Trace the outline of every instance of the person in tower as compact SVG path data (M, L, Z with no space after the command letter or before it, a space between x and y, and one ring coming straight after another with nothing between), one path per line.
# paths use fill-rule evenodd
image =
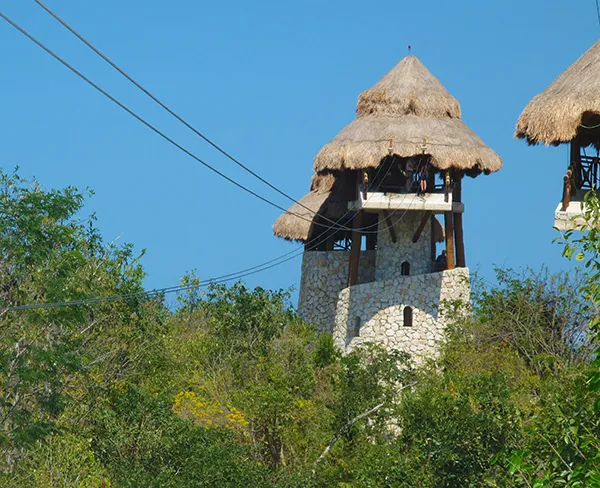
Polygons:
M436 258L436 271L442 271L447 269L447 251L444 249L440 255Z
M426 193L427 188L428 170L428 164L424 163L419 174L419 189L417 193L422 194Z

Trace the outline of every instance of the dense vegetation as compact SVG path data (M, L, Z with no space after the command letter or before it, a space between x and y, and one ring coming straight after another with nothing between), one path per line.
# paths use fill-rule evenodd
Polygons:
M566 235L565 255L584 262L591 275L553 275L547 271L499 270L496 285L474 284L473 309L463 304L443 304L455 310L454 323L438 360L415 368L409 356L368 345L341 357L328 334L320 334L297 318L286 293L247 288L242 283L194 289L180 295L178 307L166 307L162 297L140 297L144 272L132 247L103 243L92 218L80 219L86 195L73 188L47 191L12 174L2 174L0 180L0 485L14 487L351 487L493 487L600 486L600 440L595 356L599 267L596 235ZM133 293L129 298L86 305L7 311L8 306ZM198 282L194 276L186 276L185 283ZM590 202L591 217L598 203Z

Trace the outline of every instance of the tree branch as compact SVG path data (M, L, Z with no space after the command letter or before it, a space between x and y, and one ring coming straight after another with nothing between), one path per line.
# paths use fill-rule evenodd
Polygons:
M360 414L352 419L345 425L340 429L327 446L321 454L313 464L312 474L314 475L316 473L316 469L318 465L326 456L343 433L349 429L353 424L362 419L367 417L372 414L376 412L384 406L386 402L383 402ZM400 392L407 388L414 386L417 383L415 382L404 386L400 388L399 392Z

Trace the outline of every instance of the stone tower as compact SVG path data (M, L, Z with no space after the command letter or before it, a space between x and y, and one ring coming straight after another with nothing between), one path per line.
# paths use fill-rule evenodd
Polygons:
M419 358L434 356L446 324L440 302L444 300L468 300L470 292L469 274L465 259L462 218L464 207L461 196L462 178L500 170L502 162L497 154L483 143L461 120L459 103L414 55L405 58L375 85L359 95L357 117L315 156L311 191L274 223L274 234L285 239L304 242L299 312L305 320L333 334L337 345L344 350L364 341L384 343L389 349L402 349ZM443 216L444 226L440 225L437 215Z

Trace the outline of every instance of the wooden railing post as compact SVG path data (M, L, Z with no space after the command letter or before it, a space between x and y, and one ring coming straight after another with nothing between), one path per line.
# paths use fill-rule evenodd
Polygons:
M573 171L571 165L567 171L563 179L564 184L563 185L562 207L561 209L563 212L567 210L571 201L572 187Z

